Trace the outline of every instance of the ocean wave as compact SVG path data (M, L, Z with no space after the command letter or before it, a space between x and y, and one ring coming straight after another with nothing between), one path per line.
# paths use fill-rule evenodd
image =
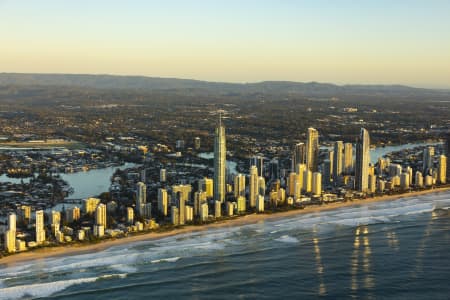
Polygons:
M12 300L30 297L37 298L48 297L56 293L64 290L72 286L80 284L91 283L95 282L99 280L105 280L113 278L125 278L128 274L107 274L102 276L84 278L64 280L60 281L43 283L27 285L22 285L4 288L0 289L0 300Z
M138 269L136 267L124 264L117 264L115 265L111 265L110 268L111 268L118 271L125 273L133 273L137 272Z
M170 258L165 258L154 260L151 261L152 265L153 264L164 262L175 262L179 260L181 258L179 257L172 257Z
M276 241L286 243L299 243L299 240L296 238L288 235L284 235L276 239L274 240Z

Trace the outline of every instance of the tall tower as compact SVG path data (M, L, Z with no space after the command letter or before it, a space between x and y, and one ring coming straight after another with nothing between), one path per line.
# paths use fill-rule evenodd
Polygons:
M446 168L447 178L447 182L450 182L450 132L448 132L446 138L445 142L444 140L445 145L444 145L446 150L445 153L445 154L447 158L447 164Z
M237 174L234 178L234 194L236 199L238 199L240 196L245 197L245 176L242 174Z
M40 211L36 211L36 227L35 225L36 233L36 242L37 244L41 244L46 240L44 224L44 211L42 210L38 210Z
M355 187L358 191L363 192L367 192L368 190L369 165L370 161L370 141L369 132L365 129L361 127L360 136L357 142L356 149L356 159L355 182Z
M433 160L435 153L435 148L432 146L428 146L424 149L423 154L423 173L426 174L431 174L431 172L430 172L433 168Z
M292 155L292 166L291 168L292 172L295 172L295 169L298 164L305 164L306 162L306 145L303 143L299 143L294 146L294 147Z
M333 173L332 171L333 177L333 181L335 185L337 185L340 177L342 175L343 171L343 157L344 145L342 141L336 141L334 145L334 149L333 168Z
M344 171L347 175L352 173L353 169L353 150L352 143L345 143L344 148Z
M144 205L146 204L147 194L147 189L145 183L141 182L139 182L137 183L136 192L136 209L141 217L142 215L143 217Z
M215 130L214 151L214 200L224 202L225 198L225 187L226 165L226 145L225 128L222 123L222 117L219 113L219 121L218 125Z
M307 134L306 149L306 161L307 167L310 171L315 172L317 172L318 168L318 162L319 144L319 140L318 142L319 135L317 130L313 128L308 128Z
M258 185L259 181L258 174L258 170L256 166L251 166L250 169L249 188L249 201L250 207L256 207L256 204L257 198L259 194L259 187Z

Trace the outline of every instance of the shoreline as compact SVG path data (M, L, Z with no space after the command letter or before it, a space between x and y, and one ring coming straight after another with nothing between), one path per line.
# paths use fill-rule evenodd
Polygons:
M449 191L450 187L444 187L393 195L389 195L359 200L355 200L344 202L337 202L315 206L308 206L303 209L295 209L281 212L257 214L256 213L237 217L230 220L222 220L217 222L204 225L188 225L172 230L165 232L152 232L124 237L116 239L106 239L96 244L84 244L64 245L48 248L42 248L23 252L0 258L0 267L4 267L27 261L44 259L52 257L56 257L78 255L101 251L105 250L111 247L125 245L129 243L162 239L163 238L188 233L207 231L211 229L240 226L253 224L267 220L276 220L303 214L307 214L366 204L388 201L392 201L404 198L408 198L423 195Z

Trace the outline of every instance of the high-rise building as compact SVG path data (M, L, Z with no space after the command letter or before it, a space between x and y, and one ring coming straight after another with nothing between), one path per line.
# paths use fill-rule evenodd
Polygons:
M165 183L167 179L166 170L167 169L162 168L164 169L160 169L160 181L161 183Z
M310 193L312 190L312 180L313 178L312 173L313 172L308 169L305 169L303 175L303 191L307 192L305 193Z
M38 210L40 211L36 211L36 223L35 227L36 233L36 243L38 244L42 244L46 239L45 229L44 224L44 211L42 210Z
M314 172L312 177L312 194L315 195L321 195L322 193L322 178L321 173L317 172Z
M273 158L269 163L270 179L272 180L276 180L280 178L279 166L279 162L277 158Z
M250 168L249 187L249 204L251 208L256 207L256 205L257 197L259 193L259 189L258 184L259 182L258 171L256 166L251 166Z
M308 128L307 134L306 147L306 161L307 167L310 171L315 172L318 170L318 165L319 143L319 135L317 130L313 128Z
M143 216L144 205L146 204L147 200L147 189L145 183L141 182L138 182L136 188L136 209L139 215L139 216Z
M373 174L369 174L368 181L368 191L371 193L375 193L376 191L376 176Z
M91 197L90 198L84 199L83 202L83 211L87 214L92 214L94 213L96 209L98 204L100 203L100 199Z
M352 173L353 171L353 148L352 143L345 143L344 146L344 172L348 175Z
M15 232L16 232L16 228L17 218L16 214L12 213L11 212L8 216L8 226L7 230L11 230Z
M426 174L431 174L431 172L433 168L433 158L435 154L435 148L432 146L428 146L424 149L423 154L423 173Z
M181 184L177 185L173 185L172 188L172 193L173 199L179 199L177 198L178 196L176 195L180 194L180 197L186 202L190 200L192 190L192 186L189 184Z
M178 207L174 206L172 206L171 209L171 221L172 225L179 225L179 211Z
M322 166L323 177L323 181L326 186L330 186L331 184L332 171L332 167L331 163L329 159L325 159L323 162ZM336 182L335 184L337 184Z
M195 137L194 140L194 148L195 150L199 150L200 149L201 143L200 137Z
M96 213L95 218L96 216L96 225L100 225L104 227L106 230L107 224L107 218L106 209L106 205L101 203L97 206Z
M147 169L143 168L140 173L140 178L141 182L144 182L145 184L147 176L146 175L146 170Z
M209 210L208 205L207 203L203 203L200 208L200 219L203 221L207 220L209 216Z
M341 141L336 141L334 145L334 149L333 168L333 181L335 185L337 185L343 173L343 165L344 147L344 143Z
M8 215L8 227L4 234L4 239L5 243L4 247L6 252L11 253L15 252L16 250L16 225L17 219L16 214L12 213Z
M127 223L129 224L133 224L134 222L134 211L132 207L128 207L127 210Z
M297 171L296 171L298 176L298 180L297 181L299 185L301 191L302 188L303 190L304 176L305 171L307 168L306 164L299 164L297 167Z
M356 159L355 182L355 187L357 191L364 192L368 192L368 177L369 173L370 153L370 140L369 133L365 128L361 128L359 139L358 138L356 149Z
M299 182L298 176L299 175L294 172L291 172L288 179L288 195L290 196L294 196L296 192L296 187L298 180Z
M418 187L423 187L424 182L423 181L423 176L421 172L420 171L416 171L415 176L415 186Z
M256 155L252 157L251 156L250 162L250 166L256 166L258 170L258 176L264 176L264 157L261 155Z
M446 166L447 174L447 182L450 182L450 132L448 132L446 138L445 142L444 140L445 146L445 154L447 158L447 168Z
M234 195L236 199L240 196L246 197L245 196L245 176L242 174L236 174L234 178Z
M259 177L258 178L258 190L259 190L258 194L264 196L266 192L266 187L265 178L261 176Z
M152 203L149 202L144 205L143 216L145 219L150 220L152 217Z
M330 172L330 180L334 178L333 172L334 160L334 151L333 149L328 151L328 155L326 159L324 160L327 160L327 158L330 162L330 167L331 165Z
M264 212L264 196L260 195L258 195L256 205L256 211L259 212Z
M226 143L225 128L222 123L222 119L220 114L219 119L219 123L215 130L214 151L214 200L222 202L225 200L225 196L226 192L225 188L226 164Z
M167 216L168 214L168 197L167 190L162 188L159 188L158 191L157 202L158 200L158 210L163 216Z
M206 192L196 192L194 195L194 215L196 216L200 216L201 205L207 201Z
M246 198L242 196L239 196L237 200L237 209L238 213L245 212L246 210Z
M448 158L444 155L440 155L438 161L438 178L437 178L439 183L444 184L446 183L447 173L447 160Z
M294 147L292 155L292 171L296 171L295 169L298 164L306 164L306 147L305 143L299 143L294 146Z
M406 190L409 189L410 184L409 173L402 173L400 176L400 186L402 190Z
M186 200L181 197L180 197L176 200L178 200L177 207L178 207L179 215L179 223L180 225L184 225L185 224L186 216L185 218L186 208ZM179 193L178 195L180 195Z
M218 201L215 201L214 204L215 204L214 206L215 218L220 218L222 216L221 209L222 202Z
M23 221L28 222L30 221L31 217L31 206L26 205L22 205L20 208L20 214Z
M198 185L198 190L201 191L206 192L206 194L208 198L212 198L213 196L213 179L205 177L204 178L199 180Z
M66 221L69 223L71 223L80 219L81 213L80 215L80 210L78 207L74 207L67 210L66 211Z

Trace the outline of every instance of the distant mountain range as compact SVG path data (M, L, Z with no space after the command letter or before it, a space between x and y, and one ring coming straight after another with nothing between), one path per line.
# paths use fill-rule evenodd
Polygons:
M348 94L355 95L400 95L405 96L412 95L416 96L433 95L450 95L450 90L437 90L411 87L400 85L338 85L326 83L308 82L308 83L284 81L267 81L255 83L236 83L214 82L187 79L165 78L137 76L96 75L74 74L33 74L11 73L0 73L0 86L45 86L60 87L65 86L100 89L120 89L149 91L162 90L197 90L207 92L228 94L233 93L240 94L249 93L294 94L308 96L323 96L344 95Z

